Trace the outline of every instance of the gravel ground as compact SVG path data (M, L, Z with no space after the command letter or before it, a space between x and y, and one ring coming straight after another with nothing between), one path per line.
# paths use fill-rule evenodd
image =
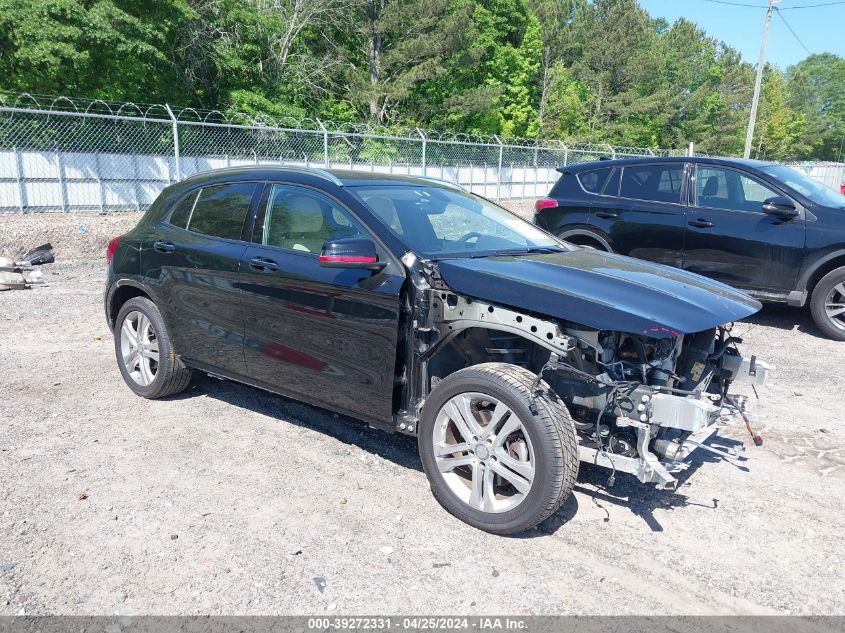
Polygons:
M45 265L46 286L0 293L0 593L0 614L256 614L327 613L570 614L845 614L845 585L842 581L845 479L842 367L845 344L821 339L804 311L771 307L735 329L746 337L746 348L779 366L775 383L759 390L763 448L751 445L737 466L699 451L678 492L658 492L623 474L609 490L606 471L583 465L575 492L558 513L537 529L517 538L495 537L472 529L443 512L431 496L412 439L371 430L360 423L248 387L201 377L187 393L161 402L137 398L121 381L100 303L105 271L101 260ZM746 439L737 427L720 444Z

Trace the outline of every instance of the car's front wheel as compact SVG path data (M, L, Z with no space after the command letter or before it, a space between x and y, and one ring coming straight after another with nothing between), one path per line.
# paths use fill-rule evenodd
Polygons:
M546 383L541 381L532 396L533 374L524 368L502 363L487 363L458 371L438 383L424 404L418 431L419 453L435 498L447 511L470 525L495 534L514 534L535 526L555 512L570 494L578 472L578 450L575 429L565 405Z
M813 291L810 303L811 313L816 324L825 335L835 340L845 341L845 266L832 271L820 280Z
M127 385L138 395L151 399L165 397L183 391L190 383L192 371L183 365L176 355L159 311L153 302L143 297L136 297L127 301L121 308L115 321L114 338L116 358L122 375Z

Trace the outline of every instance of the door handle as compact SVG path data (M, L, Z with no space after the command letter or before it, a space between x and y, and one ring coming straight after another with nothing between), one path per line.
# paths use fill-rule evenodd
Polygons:
M278 265L275 261L262 257L253 257L249 263L251 268L259 272L270 272L278 270Z
M689 221L688 223L690 226L698 228L710 228L716 225L712 222L699 218L700 219Z
M618 213L609 211L600 211L596 213L597 217L605 219L613 219L618 217Z
M155 242L153 246L156 251L163 253L171 253L175 251L175 247L172 243L159 240Z

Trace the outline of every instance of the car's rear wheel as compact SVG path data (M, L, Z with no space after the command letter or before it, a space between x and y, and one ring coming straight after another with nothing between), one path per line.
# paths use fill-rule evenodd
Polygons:
M541 381L532 397L531 391L534 375L524 368L501 363L488 363L461 370L439 382L425 402L418 430L420 456L435 498L447 511L470 525L495 534L514 534L535 526L555 512L570 494L578 472L578 452L575 428L564 404L545 382Z
M192 371L183 365L176 355L166 330L161 314L153 302L143 297L136 297L127 301L121 308L115 323L114 336L116 356L121 373L128 386L137 394L146 398L159 398L175 394L184 390L191 381Z
M820 280L813 291L810 303L811 313L816 324L825 335L835 340L845 341L845 266L832 271Z

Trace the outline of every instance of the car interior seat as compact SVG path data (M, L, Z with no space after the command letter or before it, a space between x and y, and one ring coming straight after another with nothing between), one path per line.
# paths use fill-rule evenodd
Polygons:
M313 253L320 253L323 244L328 238L325 223L324 213L318 200L311 196L299 195L293 195L273 200L268 237L269 244L285 248Z

